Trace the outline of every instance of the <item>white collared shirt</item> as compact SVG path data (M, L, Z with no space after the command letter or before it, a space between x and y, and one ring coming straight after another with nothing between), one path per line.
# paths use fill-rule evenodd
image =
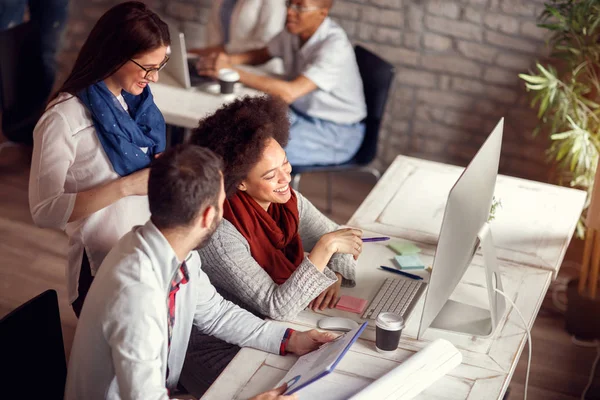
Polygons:
M86 399L168 399L167 388L172 389L176 387L183 364L193 323L205 333L240 346L248 346L277 354L286 328L274 322L264 321L224 299L218 294L203 271L198 253L194 251L185 259L189 274L189 282L181 285L176 295L176 308L170 348L168 344L167 304L171 280L181 265L169 243L152 222L148 221L144 226L135 227L130 233L126 234L106 257L87 296L77 327L70 357L65 395L65 400ZM169 373L166 385L167 364Z
M286 29L269 42L268 51L274 57L279 57L283 59L285 73L288 80L292 80L302 75L311 80L318 88L296 100L292 105L297 110L310 116L343 124L350 124L359 122L366 117L366 106L362 80L359 72L353 47L343 29L327 16L317 30L301 48L299 36L290 34Z
M78 193L111 182L119 178L98 139L89 111L78 99L66 93L62 93L48 108L38 122L34 130L34 145L29 184L29 203L33 220L37 226L64 230L69 238L67 278L68 298L71 303L78 297L78 283L84 249L89 259L92 275L94 275L106 255L120 238L134 226L144 224L150 217L147 196L131 196L125 197L85 218L68 223ZM122 105L126 106L124 99L118 98Z

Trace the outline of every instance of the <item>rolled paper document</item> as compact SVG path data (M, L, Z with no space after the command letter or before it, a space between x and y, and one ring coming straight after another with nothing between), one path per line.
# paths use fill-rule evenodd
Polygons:
M350 398L350 400L370 400L374 399L383 400L405 400L412 399L462 362L462 355L449 341L442 339L437 339L383 376Z

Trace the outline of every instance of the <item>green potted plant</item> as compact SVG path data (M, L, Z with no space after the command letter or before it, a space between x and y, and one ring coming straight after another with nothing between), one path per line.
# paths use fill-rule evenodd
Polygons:
M547 154L558 166L560 183L567 183L572 186L587 190L589 194L593 185L600 145L600 3L596 0L558 0L546 4L538 26L548 29L551 33L549 44L551 51L549 62L546 66L536 62L536 71L529 74L520 74L519 77L524 80L527 90L532 92L532 106L538 109L539 124L534 133L543 132L548 134L552 142ZM583 238L585 231L585 219L581 218L577 231L578 236Z
M560 182L588 191L586 206L577 228L577 236L583 239L587 228L586 223L593 219L585 218L591 200L600 147L600 0L556 0L546 4L538 25L550 31L549 44L551 54L545 66L538 62L534 72L519 75L532 95L531 105L538 110L537 115L540 121L535 132L546 132L552 141L547 154L558 168ZM596 246L600 247L595 227L588 231L579 288L576 280L570 282L567 294L569 305L566 312L567 330L574 335L589 339L600 336L600 325L591 327L589 323L591 316L600 314L600 300L595 295L595 291L587 288L597 287L597 279L586 282L591 255ZM598 266L592 264L592 271L598 271ZM596 197L595 202L599 202L600 198Z

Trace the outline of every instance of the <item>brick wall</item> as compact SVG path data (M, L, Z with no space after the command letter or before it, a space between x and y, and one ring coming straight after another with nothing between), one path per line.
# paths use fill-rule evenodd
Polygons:
M394 64L397 69L396 82L387 107L377 163L382 169L391 163L398 153L465 166L501 116L505 117L504 143L500 169L502 173L534 179L547 180L549 168L545 163L546 138L532 138L531 133L536 123L535 112L528 107L529 100L516 74L529 70L535 60L545 55L545 31L536 26L536 19L543 7L543 0L336 0L330 15L343 26L354 43L360 43ZM103 12L118 1L112 0L71 0L71 15L61 64L65 72L73 62L78 50L94 22ZM147 0L148 4L162 15L177 20L194 45L202 43L211 0Z

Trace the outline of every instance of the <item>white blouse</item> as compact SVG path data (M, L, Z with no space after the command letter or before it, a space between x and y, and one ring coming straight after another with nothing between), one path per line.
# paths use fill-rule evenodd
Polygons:
M147 196L128 196L84 218L67 223L73 210L77 193L102 185L119 178L99 141L89 112L78 98L62 92L55 101L51 103L34 128L34 145L29 185L29 198L30 210L35 224L41 227L60 229L65 231L69 238L68 265L66 273L69 300L72 304L78 297L78 283L84 249L89 259L92 275L94 275L106 255L121 237L134 226L144 224L150 216ZM125 101L120 96L119 100L126 109Z

